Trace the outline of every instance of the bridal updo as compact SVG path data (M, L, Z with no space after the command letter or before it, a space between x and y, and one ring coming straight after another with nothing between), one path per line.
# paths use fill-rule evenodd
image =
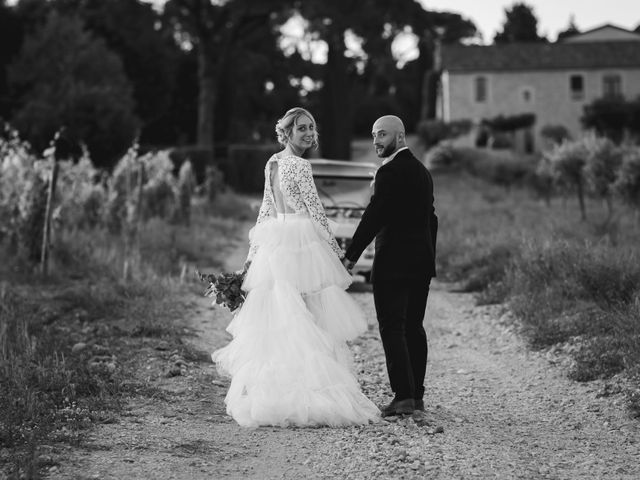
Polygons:
M298 118L302 116L307 116L312 122L314 126L314 138L312 144L314 148L318 148L318 140L317 123L311 113L307 110L301 107L294 107L286 112L283 117L278 120L275 127L278 141L285 148L291 136L293 128L297 123Z

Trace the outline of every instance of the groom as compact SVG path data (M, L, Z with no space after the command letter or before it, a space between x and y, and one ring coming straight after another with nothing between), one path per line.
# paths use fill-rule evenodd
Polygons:
M382 416L410 414L415 410L424 410L424 381L428 351L426 334L423 324L431 278L435 276L435 249L438 220L434 210L433 183L430 173L406 146L404 125L398 117L389 115L379 118L372 127L373 143L377 156L385 159L375 175L374 192L358 226L343 261L346 268L351 270L363 251L375 237L375 254L371 276L375 305L391 388L395 395L390 404L382 408Z

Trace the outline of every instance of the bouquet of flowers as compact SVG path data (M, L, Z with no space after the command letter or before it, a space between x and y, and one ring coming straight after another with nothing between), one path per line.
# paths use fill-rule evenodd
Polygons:
M204 293L205 296L214 298L214 303L226 307L232 312L239 308L245 300L246 294L241 288L246 274L246 270L244 271L228 273L224 272L219 274L203 274L196 270L196 274L201 281L208 282L208 286Z

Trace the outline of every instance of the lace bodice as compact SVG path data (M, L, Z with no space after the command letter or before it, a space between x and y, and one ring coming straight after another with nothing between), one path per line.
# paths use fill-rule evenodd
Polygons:
M341 258L344 254L331 231L325 212L318 195L312 175L311 164L305 159L292 155L274 154L268 161L265 167L265 180L263 200L261 205L256 223L260 223L277 216L276 204L270 181L271 166L274 162L278 162L279 176L279 187L283 194L286 205L297 213L307 213L336 254ZM248 262L253 259L258 247L252 244L247 258Z

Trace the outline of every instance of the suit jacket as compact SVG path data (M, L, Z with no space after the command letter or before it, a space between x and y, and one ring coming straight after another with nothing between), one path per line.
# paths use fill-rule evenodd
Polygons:
M353 236L352 242L345 255L349 260L356 261L375 236L375 253L371 278L372 282L379 281L409 279L427 279L436 276L435 261L435 251L438 222L434 207L433 181L428 169L407 149L396 154L395 158L377 170L374 185L374 192L358 226Z

